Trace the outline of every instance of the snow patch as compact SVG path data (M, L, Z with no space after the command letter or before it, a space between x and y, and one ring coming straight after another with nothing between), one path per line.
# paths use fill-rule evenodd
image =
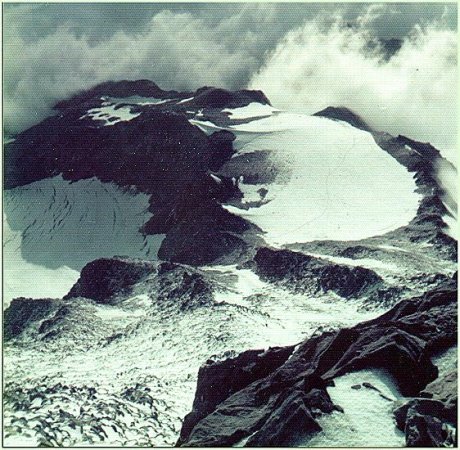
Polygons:
M6 309L14 298L20 297L33 298L61 298L68 293L71 288L79 278L79 272L66 266L63 266L53 270L49 268L28 262L22 257L21 250L21 246L22 236L20 231L12 231L4 214L3 219L3 259L4 263L3 276L3 308Z
M121 104L130 104L143 106L150 105L157 105L166 103L176 100L174 99L164 99L152 97L132 96L128 97L103 97L102 99L106 101L105 105L110 105L110 104L114 105Z
M5 300L20 296L33 297L63 297L78 278L78 271L88 262L102 257L125 256L155 259L164 235L144 236L138 230L152 215L148 210L148 195L131 193L120 189L113 184L101 182L95 178L83 180L73 183L64 180L59 176L4 191L4 221L5 233L3 242L4 254L4 262Z
M375 369L351 373L334 379L335 387L329 387L328 392L333 402L344 409L344 413L335 412L330 415L325 415L317 419L323 430L301 445L311 447L403 447L405 443L405 434L397 429L393 418L394 400L402 399L393 380L386 372ZM380 391L363 386L363 382L369 383Z
M187 98L182 100L176 103L178 104L182 104L190 101L194 99L194 97L189 97L191 98Z
M441 377L457 369L458 357L458 346L454 346L432 358L433 364L437 366L439 370L439 373L438 377Z
M210 176L217 184L221 184L222 182L222 180L218 177L212 174L210 174Z
M208 135L210 135L217 131L222 130L222 128L209 121L203 121L192 119L188 119L191 124L196 126L201 130ZM195 116L198 117L198 114Z
M348 327L352 326L360 321L369 319L379 314L377 310L371 311L360 310L360 301L347 301L345 304L341 298L333 294L311 297L304 294L293 294L261 280L255 273L248 269L238 269L234 266L214 266L203 269L213 271L218 271L226 277L226 287L214 293L215 300L219 303L225 303L242 307L247 311L258 311L263 320L252 335L251 348L267 348L271 346L296 344L315 333L331 326L336 327Z
M239 270L234 266L214 266L201 268L221 283L221 293L215 294L220 305L191 310L186 313L172 310L166 314L164 307L156 302L154 292L135 295L116 306L96 305L97 313L83 317L94 321L94 330L100 344L87 351L79 350L64 337L49 347L32 341L19 348L9 347L5 355L5 378L26 390L45 385L53 387L57 383L77 388L90 386L96 388L96 396L91 400L77 391L61 390L44 398L45 404L32 411L25 402L6 405L5 424L10 427L21 417L25 418L25 424L17 435L8 437L7 442L27 442L20 437L27 432L34 436L40 436L41 431L34 429L36 417L49 419L53 429L61 431L67 429L59 413L61 409L78 417L84 408L85 417L95 417L99 424L114 425L116 429L101 441L95 429L88 426L69 430L68 445L125 445L129 437L131 446L172 446L176 442L183 418L192 408L198 369L212 354L221 357L229 352L239 353L250 348L267 348L271 346L298 344L321 327L334 328L348 327L378 315L379 311L368 312L359 309L360 302L346 302L331 295L317 296L295 295L263 281L248 269ZM148 394L153 400L151 408L123 397L122 391L136 387L149 389Z
M222 112L230 114L232 120L239 120L253 118L255 117L268 116L272 115L274 112L278 112L279 110L267 104L262 104L257 102L253 102L248 105L244 107L236 108L232 109L228 108L222 110Z
M406 144L405 143L404 148L407 150L411 153L415 153L419 155L419 156L423 156L418 151Z
M90 118L93 120L104 121L104 126L111 126L123 121L129 121L139 116L142 113L132 113L130 107L116 107L116 105L111 104L109 105L91 109L84 115L80 119Z
M399 273L401 271L401 267L396 264L390 262L369 258L363 258L355 259L344 257L333 256L327 255L308 252L304 252L308 255L319 258L327 260L339 264L343 264L351 266L358 266L367 268L372 269L381 269L386 271Z
M403 249L403 248L390 245L382 244L383 245L379 245L378 247L385 250L389 250L391 251L408 253L408 250Z

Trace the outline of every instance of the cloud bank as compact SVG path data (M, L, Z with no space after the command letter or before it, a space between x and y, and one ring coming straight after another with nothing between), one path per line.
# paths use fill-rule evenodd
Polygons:
M4 50L4 117L6 129L16 132L26 128L47 115L53 104L77 91L107 80L135 79L148 78L158 83L162 88L195 89L204 85L212 85L236 88L256 70L259 64L254 54L258 40L252 32L242 36L242 45L237 47L229 45L233 30L239 21L234 17L235 25L227 21L214 28L208 27L205 21L190 14L164 11L154 15L145 31L134 34L118 31L107 39L94 43L85 35L78 36L68 27L59 27L54 32L35 41L27 42L15 28L10 29Z

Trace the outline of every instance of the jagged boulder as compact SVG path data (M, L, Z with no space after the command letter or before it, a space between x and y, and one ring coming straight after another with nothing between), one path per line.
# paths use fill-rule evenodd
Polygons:
M454 426L456 426L456 419L454 422L452 414L441 401L429 399L416 398L397 408L394 412L397 425L400 430L405 432L406 438L406 445L409 447L440 447L453 446L455 439Z
M58 308L61 300L53 299L39 299L17 298L12 300L9 306L4 313L4 338L7 340L18 336L34 322L38 322L42 320Z
M416 396L431 382L437 378L438 371L429 358L440 350L449 348L456 339L457 293L456 281L452 280L439 289L420 297L401 302L384 315L351 328L323 334L304 341L286 361L263 378L258 379L225 398L217 397L216 405L210 413L210 403L201 409L200 399L209 396L220 366L225 374L226 361L213 365L213 375L208 380L206 371L200 371L198 383L200 389L194 403L193 420L188 419L180 444L184 446L231 446L248 437L247 446L293 445L321 428L314 418L337 409L328 399L326 387L337 376L361 369L376 368L385 369L393 375L403 395ZM419 431L409 439L411 443L428 442L426 436L436 443L444 436L443 426L439 427L438 419L420 419L415 412L412 420ZM307 401L305 395L316 399L315 406Z
M294 346L282 348L272 348L266 351L260 350L250 350L239 355L235 358L231 358L221 362L209 361L199 369L197 389L192 411L184 419L178 444L185 442L196 424L208 414L213 411L216 406L236 392L244 388L251 383L266 376L285 362L292 353Z
M185 311L200 307L212 305L214 302L213 294L214 288L212 281L202 272L193 268L174 263L164 262L159 265L157 275L152 281L153 291L159 305L165 307L178 307L181 311Z
M457 423L458 384L457 370L455 370L437 379L428 385L426 387L420 394L421 397L429 398L443 402L450 414L450 419L453 423Z
M457 403L458 394L457 377L457 371L455 370L437 379L426 386L424 390L419 393L420 398L415 398L402 405L395 409L394 414L398 428L406 433L406 446L427 447L442 447L456 445Z
M246 444L249 447L281 447L294 446L306 435L323 430L314 418L308 404L305 393L300 390L293 390L285 399L279 400L280 405L276 409L268 418L259 430L250 438ZM330 398L326 405L332 410L334 407ZM320 393L325 396L324 390Z

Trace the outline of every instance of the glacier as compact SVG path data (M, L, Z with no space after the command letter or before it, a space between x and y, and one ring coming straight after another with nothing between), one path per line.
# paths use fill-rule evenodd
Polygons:
M148 196L134 191L122 190L113 184L101 182L95 178L77 181L73 183L57 176L12 189L4 192L4 231L3 248L5 289L4 296L4 308L16 297L61 297L68 292L79 276L79 270L87 263L103 256L126 255L136 257L155 258L164 235L144 236L139 229L152 215L148 210Z

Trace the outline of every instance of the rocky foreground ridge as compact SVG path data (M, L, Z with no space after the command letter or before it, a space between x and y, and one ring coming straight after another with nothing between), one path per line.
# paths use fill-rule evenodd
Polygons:
M334 384L334 378L349 372L369 368L385 369L394 377L402 394L413 399L394 409L398 427L405 432L407 446L450 446L456 443L454 428L457 422L457 399L456 372L437 380L438 371L429 358L457 344L457 284L456 277L437 289L419 297L403 301L382 316L349 329L326 333L306 340L296 347L273 348L266 351L249 350L235 358L220 362L209 361L200 369L196 394L192 412L185 418L178 444L182 446L233 446L244 439L244 445L250 447L308 445L307 438L322 429L315 418L337 411L347 414L340 406L332 403L326 388Z

